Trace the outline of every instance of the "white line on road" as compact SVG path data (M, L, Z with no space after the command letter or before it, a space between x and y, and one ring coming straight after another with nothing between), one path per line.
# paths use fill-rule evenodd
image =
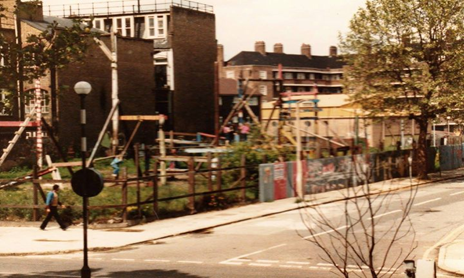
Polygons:
M242 262L237 262L223 261L225 262L220 262L220 264L235 265L242 265Z
M288 264L303 265L308 265L311 263L307 262L302 262L290 261L285 262Z
M393 210L395 211L391 211L383 214L377 215L371 218L368 219L370 220L378 218L391 214L403 211L401 210Z
M464 191L459 191L461 192L458 192L450 194L450 196L461 195L459 194L464 194Z
M246 257L257 254L274 249L282 247L288 245L286 244L282 244L274 246L261 250L246 254L242 255L226 260L220 263L231 261L237 260L241 260L244 257Z
M170 260L155 259L146 259L143 261L148 262L170 262Z
M255 260L259 263L277 263L280 261L276 260Z
M112 261L135 261L135 259L131 259L119 258L112 258Z
M248 265L253 266L268 267L272 265L270 264L265 264L255 263L251 263Z
M179 261L177 262L182 263L197 264L201 264L204 262L198 261Z
M416 206L417 206L425 204L436 201L443 199L441 198L437 198L435 199L434 199L426 201L419 203L413 205Z
M341 230L346 228L349 227L345 225L345 226L340 227L336 229L334 229L327 231L312 235L304 237L303 239L305 239L317 237L321 235L322 235L334 232L335 231Z
M321 266L333 266L333 264L327 263L319 263L316 265Z
M300 265L279 265L279 267L288 268L302 268L302 266Z

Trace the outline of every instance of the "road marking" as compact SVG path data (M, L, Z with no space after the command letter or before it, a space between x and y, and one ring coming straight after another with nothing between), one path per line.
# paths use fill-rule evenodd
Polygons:
M436 201L443 199L441 198L437 198L435 199L434 199L426 201L419 203L413 205L416 206L417 206L425 204Z
M250 259L235 259L233 260L244 262L249 262L252 260Z
M143 261L148 262L170 262L170 260L153 259L146 259Z
M369 218L369 220L375 219L378 218L391 214L403 211L401 210L393 210L395 211L391 211L383 214L377 215L373 217Z
M280 261L276 260L255 260L259 263L277 263Z
M204 262L198 261L179 261L177 262L182 263L197 264L201 264Z
M223 261L225 262L220 262L220 264L235 265L242 265L242 262L235 262Z
M461 195L459 194L464 194L464 191L459 191L461 192L455 192L457 193L450 194L450 196Z
M279 267L288 268L299 268L299 269L303 267L304 266L298 265L279 265Z
M253 266L267 267L271 266L271 264L267 264L255 263L251 263L248 265Z
M312 235L307 236L302 239L314 238L319 236L322 235L334 232L335 231L341 230L347 228L348 226L346 225L344 226L342 226L336 229L334 229L327 231Z
M319 263L316 265L321 266L333 266L333 264L327 263Z
M241 258L257 254L268 251L274 249L282 247L288 245L285 243L283 244L282 244L274 246L264 249L250 253L238 256L224 261L219 263L223 263L236 260L244 260Z
M135 259L131 259L119 258L112 258L112 261L135 261Z
M303 265L308 265L311 263L307 262L302 262L290 261L285 262L288 264Z

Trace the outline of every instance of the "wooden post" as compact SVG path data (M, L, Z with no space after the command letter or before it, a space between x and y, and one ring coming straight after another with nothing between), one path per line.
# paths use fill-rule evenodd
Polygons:
M216 173L216 181L217 189L218 191L222 190L222 170L217 170ZM221 169L222 165L221 164L222 161L220 156L218 156L217 167L219 169Z
M153 164L153 169L154 173L153 180L153 208L155 213L158 214L158 160L156 159Z
M212 156L211 152L208 152L207 155L208 174L208 189L210 192L213 191L213 184L212 179L213 175L212 164Z
M127 185L128 187L127 176L127 169L128 168L124 167L120 170L122 170L123 183L122 188L122 205L124 205L123 210L123 222L126 222L127 220L127 214L128 190Z
M36 183L33 183L33 201L35 206L39 205L38 204L38 187ZM38 221L38 208L34 208L33 211L33 221ZM33 179L35 180L38 178L37 167L38 166L34 165L33 170Z
M246 188L244 188L246 185L246 158L245 154L242 154L241 159L241 183L242 191L241 189L242 197L241 195L242 200L240 201L245 202L246 200Z
M141 173L140 168L139 149L139 143L136 143L134 147L134 151L135 165L137 173L137 182L136 180L137 194L136 196L137 200L137 205L138 217L141 218L142 216L142 211L140 203L141 202L140 193L140 183Z
M192 194L195 194L195 176L194 159L191 157L188 161L188 178L189 190L189 194L191 195L193 195L189 197L189 207L191 214L194 214L196 212L195 209L195 196Z
M166 153L165 134L163 130L164 118L163 116L159 121L159 131L158 135L159 139L160 157L165 158L166 157ZM160 179L161 185L165 185L167 181L167 177L166 176L167 173L166 168L166 161L164 160L160 160L161 177Z

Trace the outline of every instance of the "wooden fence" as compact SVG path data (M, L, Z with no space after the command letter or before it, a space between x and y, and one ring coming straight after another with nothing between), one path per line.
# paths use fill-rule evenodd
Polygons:
M126 168L122 168L121 178L116 180L112 179L105 179L105 183L111 182L121 187L121 203L117 204L93 206L89 206L89 211L92 210L112 208L117 208L121 209L122 218L125 223L128 218L128 207L136 207L138 217L142 217L142 205L152 204L154 213L158 214L159 209L158 206L159 202L169 201L177 199L188 198L188 210L192 213L196 213L195 201L195 197L223 193L233 191L240 191L239 197L242 202L246 201L246 190L250 188L257 188L259 185L246 186L246 179L247 171L245 155L241 156L240 166L223 168L221 164L221 159L219 156L217 161L212 162L212 155L208 154L206 158L207 165L206 169L200 169L201 163L204 163L205 159L199 159L203 162L196 161L194 156L187 159L181 156L178 160L187 162L187 169L181 173L171 173L165 174L169 177L180 175L187 176L188 190L188 194L159 198L158 194L158 190L161 185L159 181L163 176L159 174L159 163L163 160L173 160L168 157L155 159L152 168L148 175L143 175L142 171L138 170L136 177L128 177ZM33 188L33 205L12 205L0 204L0 208L32 209L33 213L32 217L34 221L39 220L40 209L43 209L46 196L41 184L60 183L70 183L70 180L49 180L39 179L36 171L34 171L34 176L32 180ZM223 188L222 177L226 171L236 171L239 170L239 179L227 188ZM207 179L207 191L203 192L197 192L196 178L199 174ZM153 189L152 194L143 201L141 197L141 185L145 183L150 184ZM136 186L136 203L128 203L128 186ZM138 163L139 159L135 159L136 163L136 169L140 169ZM82 206L69 206L72 208L82 209ZM38 201L40 196L43 202Z

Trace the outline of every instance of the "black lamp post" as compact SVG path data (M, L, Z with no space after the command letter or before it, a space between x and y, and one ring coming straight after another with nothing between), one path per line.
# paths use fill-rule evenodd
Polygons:
M92 88L90 84L84 81L79 81L81 82L76 83L74 87L75 92L79 95L80 99L80 109L81 139L81 148L82 166L82 170L85 171L86 167L87 140L85 130L86 121L85 98L90 92ZM91 271L88 265L88 259L87 236L88 214L87 207L88 209L88 198L85 193L86 189L86 182L84 181L83 188L84 192L83 203L83 227L84 233L83 237L84 245L83 250L84 254L83 263L84 264L81 270L81 278L91 278Z

